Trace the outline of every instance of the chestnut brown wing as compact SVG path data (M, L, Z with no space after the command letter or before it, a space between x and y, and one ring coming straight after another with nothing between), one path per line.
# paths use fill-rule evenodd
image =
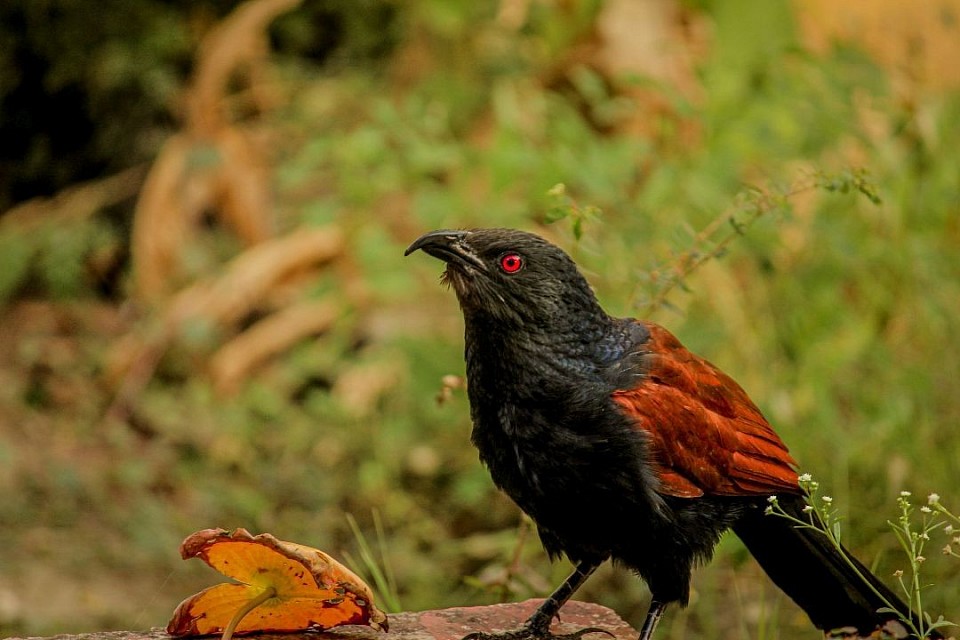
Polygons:
M668 331L654 323L645 323L651 337L646 345L648 370L638 386L614 392L613 399L649 437L660 479L660 494L691 498L705 495L738 496L767 495L784 492L799 493L796 464L783 443L745 392L735 381L708 362L690 352Z

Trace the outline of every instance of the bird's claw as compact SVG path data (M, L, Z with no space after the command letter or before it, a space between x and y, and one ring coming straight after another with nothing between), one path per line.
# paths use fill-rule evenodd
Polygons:
M517 629L500 632L474 632L464 636L461 640L580 640L585 635L593 633L602 633L614 638L614 634L605 629L594 627L589 627L567 634L554 634L546 628L537 628L527 625Z
M555 635L551 634L552 638L560 640L580 640L584 635L592 633L603 633L613 638L617 637L613 633L605 629L594 627L588 627L569 634Z

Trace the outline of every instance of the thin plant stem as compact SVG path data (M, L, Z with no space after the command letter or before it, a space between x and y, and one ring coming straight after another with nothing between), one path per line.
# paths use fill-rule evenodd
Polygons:
M237 627L244 617L256 608L277 595L276 587L269 586L262 592L244 604L234 615L227 625L221 637L221 640L231 640Z

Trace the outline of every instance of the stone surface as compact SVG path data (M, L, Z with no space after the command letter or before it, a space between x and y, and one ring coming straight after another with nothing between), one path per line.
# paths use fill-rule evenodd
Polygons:
M390 634L381 634L368 627L342 627L329 632L315 633L267 634L252 636L260 640L458 640L472 631L500 631L513 629L521 625L543 601L532 599L524 602L472 607L464 607L395 614L389 616ZM566 604L561 611L562 622L554 621L551 631L558 634L572 633L586 627L598 627L610 632L618 640L635 640L638 633L610 609L596 604L572 601ZM170 640L169 636L160 628L147 631L120 631L87 633L74 635L66 634L43 639L33 638L28 640ZM603 640L605 636L598 634L585 636L586 640ZM26 640L18 638L11 638L7 640Z

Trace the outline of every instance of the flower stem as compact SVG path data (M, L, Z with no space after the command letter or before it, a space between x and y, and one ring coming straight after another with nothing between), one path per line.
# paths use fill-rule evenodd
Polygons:
M247 602L237 611L224 630L220 640L231 640L235 630L242 619L254 609L262 604L271 598L275 597L277 592L275 587L270 586L262 592Z

